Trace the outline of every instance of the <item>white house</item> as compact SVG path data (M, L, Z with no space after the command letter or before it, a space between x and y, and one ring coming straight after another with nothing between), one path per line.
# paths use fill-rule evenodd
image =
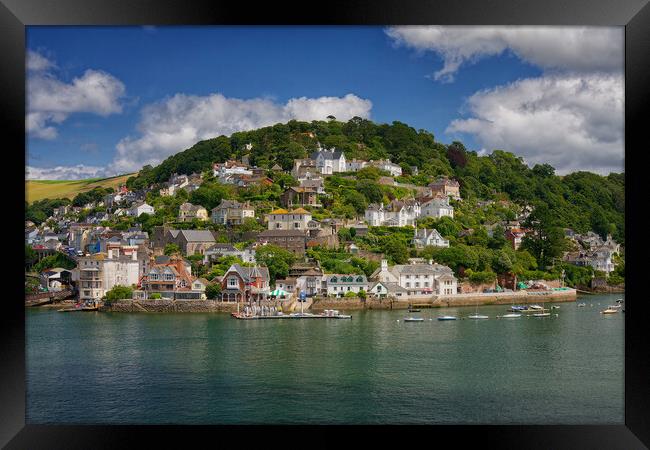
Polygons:
M451 268L429 261L429 264L418 263L402 265L397 265L389 267L386 260L382 260L381 265L369 278L374 281L379 281L383 283L395 283L406 290L409 296L452 295L457 293L457 281Z
M78 265L72 272L72 280L76 282L80 300L100 299L111 289L117 285L128 286L135 285L139 282L140 266L136 251L132 252L130 256L122 255L117 256L112 250L108 250L107 254L100 253L78 258Z
M244 262L251 263L255 263L255 258L256 252L254 248L250 246L242 250L238 249L231 244L217 243L205 250L204 255L204 263L226 256L234 256L240 259Z
M449 198L446 196L437 196L423 200L421 204L421 217L432 217L436 218L447 217L454 218L454 208L449 203Z
M347 169L345 156L343 152L337 151L333 148L329 150L325 149L312 152L311 159L316 162L316 166L323 175L330 175L334 173L345 172Z
M416 228L412 242L416 248L422 248L428 246L445 247L449 247L449 241L443 238L439 232L435 229L428 230L426 229L418 229Z
M152 215L155 213L155 209L151 206L144 202L138 202L131 206L128 210L128 215L138 217L142 214L145 213Z
M377 297L381 298L389 296L399 298L408 296L408 291L400 286L396 283L384 282L380 281L376 281L369 286L368 294Z
M239 176L246 175L250 176L253 175L253 171L249 169L248 165L243 163L232 160L221 163L213 163L213 173L214 177L218 178L222 183L231 183L230 179L234 176Z
M414 200L404 200L406 201L393 200L388 205L380 204L370 204L365 212L365 219L370 226L414 226L416 218L420 216L421 212L420 203Z
M324 274L324 280L327 291L327 296L332 295L342 297L350 292L357 294L361 291L368 292L368 282L365 275L351 274Z
M265 217L268 222L268 230L307 230L309 222L313 221L311 213L302 208L298 208L290 211L283 209L277 209L266 215Z
M368 166L369 162L362 160L353 159L346 162L346 171L349 172L356 172Z
M402 170L401 166L391 162L391 161L387 159L385 160L371 161L370 164L378 169L383 170L389 172L393 176L402 176Z

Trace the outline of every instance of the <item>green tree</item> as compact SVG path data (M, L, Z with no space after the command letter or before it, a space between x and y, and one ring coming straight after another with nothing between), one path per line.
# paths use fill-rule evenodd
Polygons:
M165 245L164 250L164 254L168 256L169 256L182 253L180 248L177 244L173 243L169 243Z
M222 290L221 284L217 283L212 283L207 286L206 287L205 293L207 298L213 300L211 299L216 299L220 298L220 297Z
M30 267L36 262L37 258L37 254L35 250L30 246L29 245L25 245L25 265L26 267Z
M396 239L390 239L383 242L382 250L386 257L395 264L403 264L408 262L408 249L406 245L403 241Z
M561 255L565 247L564 236L562 230L556 225L556 221L548 207L544 204L539 204L533 211L524 222L524 226L530 229L522 241L522 248L529 251L536 259L542 268L549 266L555 258Z
M115 285L113 288L106 292L106 300L111 301L122 299L131 299L133 294L133 290L131 287L119 285Z
M279 278L285 278L288 274L289 269L295 260L294 254L280 247L270 244L268 244L261 247L256 250L256 261L262 265L264 265L268 268L272 285Z
M66 255L62 253L57 253L57 254L45 257L39 262L33 266L33 271L37 272L41 272L48 269L60 267L65 269L70 270L76 267L76 263L71 258Z

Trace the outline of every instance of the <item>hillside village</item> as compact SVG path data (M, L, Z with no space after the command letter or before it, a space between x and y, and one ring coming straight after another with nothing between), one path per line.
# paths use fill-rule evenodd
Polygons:
M27 206L25 229L27 294L66 289L82 301L130 299L216 300L224 302L254 301L275 298L291 301L303 296L412 299L468 293L573 286L587 289L624 283L623 247L608 234L603 236L591 230L579 233L570 228L545 227L544 207L513 200L496 192L491 199L479 198L471 190L468 199L462 194L470 187L454 174L425 174L422 167L405 162L398 164L389 158L361 159L336 148L323 146L312 132L313 147L307 156L280 163L266 160L263 168L251 163L257 144L250 142L241 143L237 157L212 161L206 170L172 174L165 180L143 184L138 182L151 167L143 168L142 174L116 190L96 188L72 199L49 199ZM539 247L553 241L556 247Z

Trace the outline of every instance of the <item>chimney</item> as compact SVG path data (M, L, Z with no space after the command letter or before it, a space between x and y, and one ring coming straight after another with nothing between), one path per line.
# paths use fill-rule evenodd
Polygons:
M388 263L386 259L382 259L381 262L381 270L383 271L388 269Z

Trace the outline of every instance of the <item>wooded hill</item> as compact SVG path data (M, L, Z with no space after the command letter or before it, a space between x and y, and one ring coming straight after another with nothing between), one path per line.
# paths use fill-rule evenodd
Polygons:
M346 122L333 120L306 122L295 121L201 141L190 148L168 158L156 167L146 166L135 176L128 179L127 186L136 189L166 181L174 173L187 174L209 170L213 162L222 162L247 155L252 165L269 169L277 163L286 171L292 168L294 159L305 158L317 147L317 143L326 148L334 147L345 152L346 158L372 160L387 158L403 167L403 176L397 178L399 182L425 185L439 175L447 175L460 181L462 198L469 200L507 200L532 206L545 205L556 226L571 228L580 233L592 230L604 236L610 232L616 241L624 244L625 225L624 174L612 173L607 176L586 172L577 172L564 176L557 176L553 167L547 164L538 164L531 168L513 153L497 150L486 156L479 156L476 152L467 150L460 141L447 145L435 141L434 136L426 130L417 130L403 123L379 124L356 117ZM412 175L412 166L418 167L418 175ZM247 144L252 144L252 148L247 151Z

